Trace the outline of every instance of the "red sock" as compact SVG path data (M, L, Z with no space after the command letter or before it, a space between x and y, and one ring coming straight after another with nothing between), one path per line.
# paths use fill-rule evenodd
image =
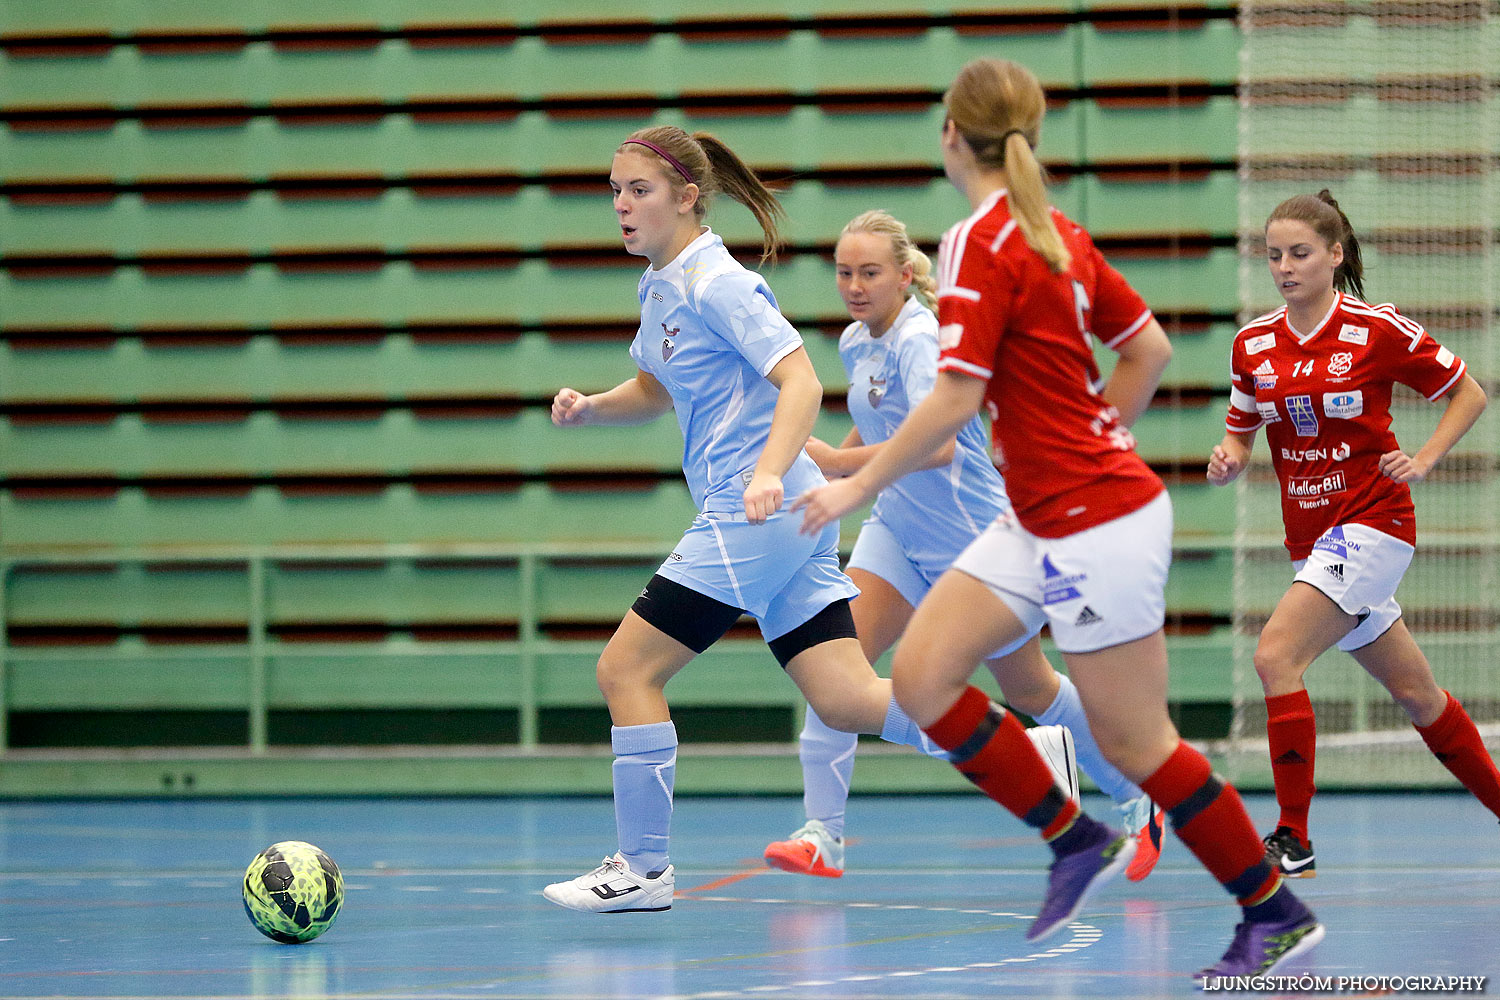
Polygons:
M1216 777L1206 757L1186 744L1181 742L1171 756L1139 786L1170 815L1175 832L1212 875L1244 906L1256 905L1268 899L1280 885L1280 874L1265 861L1265 849L1235 788Z
M970 685L945 715L924 731L953 757L953 765L981 790L1026 823L1040 830L1048 841L1069 828L1080 813L1078 806L1058 790L1053 774L1015 717L993 702L979 689Z
M1308 816L1311 801L1315 793L1314 774L1316 735L1316 722L1309 695L1305 690L1265 698L1268 714L1267 728L1276 798L1280 807L1279 826L1290 827L1304 846L1309 845Z
M1493 813L1500 817L1500 774L1472 720L1456 698L1445 691L1448 699L1446 708L1436 721L1426 727L1416 726L1417 730L1435 756L1452 773Z

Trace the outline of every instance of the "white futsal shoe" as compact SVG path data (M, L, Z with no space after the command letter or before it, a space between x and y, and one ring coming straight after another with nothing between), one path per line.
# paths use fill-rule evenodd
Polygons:
M1034 745L1053 772L1057 782L1067 796L1075 801L1079 801L1079 788L1077 764L1073 738L1069 729L1063 726L1047 725L1033 727L1026 730Z
M591 872L571 880L548 885L543 891L544 898L561 906L578 911L602 913L655 912L671 909L675 882L673 866L669 865L653 877L639 875L631 870L621 854L616 853Z

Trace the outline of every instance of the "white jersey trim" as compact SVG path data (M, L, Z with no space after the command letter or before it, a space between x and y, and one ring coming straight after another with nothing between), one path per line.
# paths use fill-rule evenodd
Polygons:
M778 364L792 353L805 345L799 341L798 343L790 344L782 351L772 356L765 367L761 372L762 377L766 377Z
M979 291L959 286L949 286L938 290L938 298L951 297L962 298L971 301L978 302L982 300L982 295Z
M951 357L939 360L938 371L953 370L958 370L971 375L988 380L993 376L993 370L956 358Z
M1011 219L1004 225L990 245L990 252L997 253L1017 227L1017 220Z
M1465 374L1466 368L1466 363L1459 359L1459 368L1452 378L1438 391L1427 397L1428 401L1436 401L1446 394L1457 381Z
M1105 342L1105 346L1112 349L1141 330L1152 318L1153 314L1148 308L1125 330L1109 341Z
M962 452L955 446L954 456L948 469L947 482L952 494L953 505L962 516L965 523L975 536L979 534L984 525L977 524L963 500L962 491L963 474L965 465Z
M1300 345L1305 346L1328 326L1329 321L1343 303L1346 297L1340 292L1336 292L1334 300L1330 308L1309 333L1303 335L1292 324L1288 315L1285 319L1285 325L1287 329Z
M1257 402L1255 397L1231 385L1230 394L1230 405L1246 414L1258 416Z
M1285 315L1286 307L1282 306L1268 313L1254 319L1239 329L1236 335L1236 339L1250 330L1274 325Z
M709 457L717 445L724 440L729 431L738 420L744 408L744 390L743 369L736 369L736 380L730 400L720 421L713 429L706 442L704 450L704 462L706 482L713 483L715 479L712 459Z
M639 287L642 298L647 283L652 280L662 280L670 282L678 288L686 302L697 308L701 294L701 283L735 268L729 261L720 262L713 270L694 275L694 288L690 288L685 266L685 262L689 256L712 243L716 235L705 225L699 234L671 261L659 269L648 265L642 276Z
M939 283L941 296L943 289L956 287L963 252L968 242L969 234L975 224L992 210L1001 198L1005 196L1007 189L1001 188L987 197L968 218L950 229L943 239L948 242L948 251Z
M1414 321L1397 313L1394 305L1389 303L1373 306L1345 296L1345 309L1352 314L1384 320L1394 326L1409 339L1408 352L1414 352L1427 334L1424 328Z

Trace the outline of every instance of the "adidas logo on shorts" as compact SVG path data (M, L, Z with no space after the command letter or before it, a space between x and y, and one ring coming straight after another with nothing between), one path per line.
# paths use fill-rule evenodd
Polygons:
M1103 621L1103 617L1095 613L1090 607L1085 606L1078 615L1074 623L1075 627L1080 627L1095 624Z
M1344 582L1344 564L1333 564L1325 567L1326 571L1338 581Z

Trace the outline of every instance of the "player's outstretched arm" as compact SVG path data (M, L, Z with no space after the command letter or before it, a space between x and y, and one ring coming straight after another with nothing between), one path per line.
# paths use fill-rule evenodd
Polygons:
M825 476L830 479L841 478L850 474L857 469L859 463L849 463L849 455L864 445L856 427L848 433L841 444L834 446L812 435L803 448L817 465Z
M803 534L812 534L854 510L896 479L919 469L972 418L982 404L987 382L951 372L940 372L936 387L908 416L895 433L855 475L809 492L798 498L792 509L804 509Z
M552 422L559 427L590 425L617 426L637 425L651 421L673 408L671 396L658 380L645 371L638 371L636 377L602 393L587 395L570 388L562 388L554 397L551 413Z
M807 447L808 453L820 467L826 477L835 479L853 475L876 456L887 442L864 444L855 429L840 447L835 448L816 438L810 438ZM956 449L956 437L950 439L921 465L918 469L944 468L952 463Z

